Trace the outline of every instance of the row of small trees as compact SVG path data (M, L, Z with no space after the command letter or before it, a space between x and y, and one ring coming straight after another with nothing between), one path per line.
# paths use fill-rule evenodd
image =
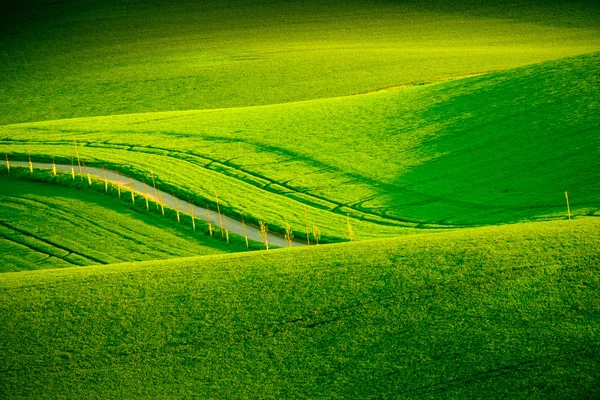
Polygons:
M122 199L122 188L130 192L132 205L136 205L136 193L141 193L147 210L150 211L150 201L155 203L156 211L160 210L163 217L165 216L165 204L155 179L154 173L150 172L154 194L153 199L151 200L144 182L142 192L137 192L134 188L133 179L129 178L129 183L121 184L119 172L117 168L115 184L118 197ZM76 174L76 167L73 159L71 159L70 175L74 181L77 175L84 181L84 170L90 188L93 183L92 176L85 164L80 158L78 148L75 137L73 137L74 145L76 150L78 174ZM310 235L312 234L314 244L319 245L321 238L321 231L318 225L314 224L309 232L309 226L306 206L304 206L305 228L307 246L311 245ZM229 231L227 227L227 219L221 214L218 193L214 190L215 201L221 235L229 244ZM258 233L263 242L265 249L269 249L268 235L269 231L268 227L263 221L259 221ZM284 239L291 248L294 242L294 234L291 225L285 220L285 230ZM189 211L193 230L197 231L193 203L188 199ZM102 169L105 193L109 193L109 187L114 184L107 177L104 167ZM207 215L206 219L209 235L213 237L214 229L211 221L209 208L206 207ZM179 198L172 194L174 201L177 221L181 223ZM243 229L246 247L249 248L249 243L246 224L243 215L240 215ZM354 240L354 231L347 217L347 227L349 240ZM30 173L33 174L33 163L28 153L28 165ZM52 174L57 177L57 168L53 156L52 167ZM6 153L6 165L9 175L11 171L11 164Z
M310 235L312 234L315 244L318 245L321 238L321 232L319 227L315 224L312 225L312 231L309 231L309 227L306 206L304 206L305 230L307 245L311 245ZM227 220L221 215L218 194L215 189L214 194L218 217L221 236L229 243L229 232L227 226ZM78 148L75 137L73 137L80 179L84 180L83 170L86 169L87 180L90 186L92 186L92 178L84 162L80 159ZM161 197L161 191L157 187L153 172L151 172L152 181L154 192L154 200L157 210L160 208L163 218L165 215L165 205ZM258 232L266 249L269 250L268 235L268 227L263 221L259 221L259 228ZM294 241L294 234L291 225L285 220L285 230L284 239L291 248ZM355 232L347 215L347 232L349 240L353 241L355 237ZM196 225L193 205L191 200L188 200L193 230L196 231ZM209 234L212 238L214 230L210 217L210 212L207 206L207 216L206 221L208 225ZM175 209L177 221L181 223L179 200L174 194ZM136 201L135 192L133 185L133 180L129 178L129 189L131 196L131 200L134 205ZM249 244L246 225L242 214L241 219L243 228L246 246L249 249ZM121 186L119 178L119 173L117 168L116 175L116 185L118 196L121 199ZM106 176L106 171L102 167L105 190L108 194L109 186L109 182ZM568 194L569 193L565 192L568 219L571 220L571 213ZM144 190L143 195L147 210L149 210L149 197L144 183ZM76 180L75 165L71 158L71 175L73 180ZM6 165L9 175L11 171L11 166L7 153L6 155ZM53 156L52 169L53 176L57 176L57 169ZM33 174L33 164L30 156L28 153L29 158L28 165L30 173Z

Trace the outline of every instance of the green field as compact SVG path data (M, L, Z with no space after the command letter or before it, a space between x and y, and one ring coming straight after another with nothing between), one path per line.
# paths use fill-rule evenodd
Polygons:
M216 3L192 1L121 1L118 6L99 0L52 2L37 0L32 7L14 6L13 12L6 12L0 39L0 80L0 123L27 122L75 117L163 111L263 105L346 95L388 87L508 68L600 50L598 7L591 2L514 1L501 5L470 0L459 6L438 1L426 6L415 0L400 2L384 0L364 2L334 1L257 1L227 0Z
M85 190L77 190L53 184L8 179L0 175L0 251L2 258L0 273L14 271L33 269L56 268L182 257L186 256L215 254L246 250L239 242L227 244L201 233L194 233L187 218L182 222L186 225L177 224L172 215L164 219L145 212L142 201L138 200L139 208L133 208L116 199Z
M600 317L600 219L582 218L578 220L521 224L317 247L104 266L0 274L0 342L0 393L37 399L45 396L120 398L160 397L247 398L479 398L483 392L487 398L595 398L600 395Z
M62 120L0 127L0 152L55 154L66 158L74 156L72 134L84 145L80 151L89 164L113 164L145 178L152 169L162 182L197 198L200 203L211 202L216 188L231 215L242 213L281 227L287 219L299 233L304 230L303 205L309 206L310 222L319 224L327 237L346 238L346 214L355 217L357 235L360 239L394 235L421 224L443 226L486 225L549 217L566 211L564 192L569 190L574 211L586 214L597 212L600 206L599 94L597 82L600 71L600 52L502 72L422 86L381 91L369 94L260 107L143 114Z
M349 399L600 398L600 4L586 0L463 0L458 2L405 0L261 0L183 1L27 0L0 4L0 156L0 219L0 398L345 398ZM182 213L180 224L175 210L140 199L132 205L129 189L69 173L68 168L81 162L86 167L102 167L162 190L197 206L217 210L231 218L244 220L252 230L264 221L270 233L283 234L287 225L303 245L308 231L321 230L321 245L265 250L262 244L208 234L208 224ZM29 160L67 165L58 175L11 164Z

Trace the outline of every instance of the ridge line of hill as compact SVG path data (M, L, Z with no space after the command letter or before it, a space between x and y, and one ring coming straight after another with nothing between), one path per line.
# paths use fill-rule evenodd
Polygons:
M318 101L324 101L332 99L341 99L356 96L363 96L388 91L400 90L404 89L436 85L463 79L486 75L494 73L508 71L509 69L498 69L459 75L448 77L443 77L425 81L388 86L371 90L331 97L320 97L312 99L286 102L258 105L234 107L194 109L163 111L155 111L139 113L110 114L98 116L77 117L49 120L43 120L0 125L0 128L5 127L17 127L52 122L89 119L88 120L113 117L130 116L138 116L154 114L199 113L206 113L217 112L227 110L262 108L274 107L282 105L303 104ZM543 63L537 63L515 68L516 69ZM549 61L555 61L560 59L558 59Z
M353 252L358 248L368 248L375 245L398 244L405 242L409 243L419 238L424 238L433 241L441 240L445 237L467 237L479 234L498 235L520 228L531 230L537 227L550 231L552 225L558 225L571 224L571 229L588 224L594 225L600 221L600 216L583 216L574 218L570 222L566 220L529 221L504 224L442 230L430 233L416 232L394 237L360 240L362 241L330 243L325 245L318 245L295 247L284 247L268 250L259 250L248 252L240 252L179 257L175 258L88 265L84 268L57 268L8 272L0 274L0 279L28 275L68 275L74 273L86 275L96 273L127 273L137 271L144 271L159 268L163 269L178 268L177 264L184 262L213 262L231 265L240 260L251 258L263 259L289 252L304 253L314 251L322 251L327 252L351 248Z
M424 81L388 86L370 90L338 96L328 97L319 97L311 99L267 104L231 107L192 109L164 111L156 111L137 113L111 114L96 116L89 116L55 119L6 124L0 125L0 128L5 127L15 127L62 121L90 120L114 117L129 116L138 116L154 114L166 114L205 113L218 112L226 110L236 110L274 107L295 104L302 104L319 101L325 101L333 99L340 99L357 96L364 96L382 92L437 85L446 83L480 76L519 70L555 62L562 60L567 60L600 53L599 49L594 51L547 60L506 69L495 69L453 76L436 78Z
M131 116L137 116L154 114L199 113L207 113L228 110L246 109L276 107L281 105L302 104L318 101L323 101L331 99L338 99L356 96L362 96L387 91L399 90L403 89L440 84L457 80L480 76L496 72L501 72L507 70L501 69L441 78L433 80L396 85L389 86L366 91L331 97L320 97L312 99L277 103L235 107L213 108L194 109L163 111L154 111L139 113L109 114L105 115L66 118L49 120L43 120L0 125L0 128L5 127L14 127L32 125L43 123L74 120L93 119L99 119L112 117Z

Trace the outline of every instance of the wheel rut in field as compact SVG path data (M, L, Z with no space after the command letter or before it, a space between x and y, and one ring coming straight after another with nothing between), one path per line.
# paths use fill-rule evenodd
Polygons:
M93 177L100 180L106 179L109 182L129 191L133 190L136 196L146 196L154 202L162 203L165 206L190 216L193 209L194 219L210 222L214 226L222 226L230 232L243 237L247 235L248 239L262 244L263 240L258 231L253 227L247 224L245 229L242 222L223 214L219 214L209 209L201 207L182 199L176 197L171 194L155 188L150 185L117 172L94 167L85 167L85 174L89 173ZM268 244L282 247L288 247L289 245L283 237L269 232L267 238ZM78 169L78 167L62 164L55 164L57 170L65 172L71 172L73 168ZM52 164L34 162L36 163L32 163L33 168L48 169L52 169ZM21 167L29 167L28 162L22 162L14 161L10 164ZM307 244L302 240L293 240L292 246L304 246ZM79 170L75 173L79 174Z
M40 253L63 260L75 266L83 266L88 264L76 262L67 258L71 255L74 255L83 259L92 261L92 262L100 264L106 264L108 263L89 255L82 254L66 247L35 235L30 232L15 227L9 224L4 221L0 221L0 225L23 236L33 239L35 241L40 242L52 248L67 252L67 255L62 255L54 254L35 245L22 240L18 240L13 237L0 233L0 236L6 239Z
M193 152L152 146L139 146L100 142L81 143L84 147L109 149L154 155L160 157L173 158L227 177L244 182L257 188L277 195L286 197L307 206L344 216L348 215L353 218L380 225L410 228L418 227L422 229L440 229L457 228L464 225L446 224L440 224L388 215L375 213L362 207L362 203L372 200L372 197L350 203L344 203L311 193L306 189L297 188L285 182L279 182L262 174L245 169L229 160L221 160ZM63 146L72 146L72 143L65 141L30 141L8 140L4 139L0 142L15 144L37 144ZM401 190L406 192L408 199L413 193L408 188L389 187L384 189L389 192ZM364 177L352 175L348 179L364 180ZM373 185L381 188L382 183L372 181Z

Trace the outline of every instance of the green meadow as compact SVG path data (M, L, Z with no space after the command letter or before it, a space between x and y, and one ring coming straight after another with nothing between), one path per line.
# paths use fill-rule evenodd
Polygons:
M538 222L342 244L150 262L1 274L0 282L0 352L0 391L13 397L126 398L188 397L215 398L479 398L540 398L594 398L600 395L598 383L600 259L600 221L596 218L583 218L571 221Z
M401 2L384 0L363 2L335 1L254 1L228 0L216 2L179 1L175 2L126 1L116 5L97 0L59 2L33 1L31 7L13 6L17 10L5 12L3 33L0 37L2 89L0 93L0 123L28 122L77 117L149 112L265 105L346 95L395 86L505 69L600 50L598 30L599 9L592 2L524 1L497 5L492 2L466 1L463 7L436 0L427 6L418 1Z
M1 126L0 152L51 154L67 159L74 156L72 134L82 143L81 154L89 165L115 165L147 180L151 169L162 183L195 198L199 203L212 203L215 188L231 215L246 214L280 227L287 219L299 233L304 230L303 206L308 206L311 223L320 225L325 236L346 238L346 215L355 218L357 235L364 239L400 233L419 225L435 227L496 224L565 215L564 191L570 191L574 213L593 214L598 211L600 160L598 129L600 120L597 78L600 71L600 52L496 73L428 85L387 90L361 95L268 106L73 119Z
M27 0L0 5L0 271L0 398L7 398L499 398L598 398L600 393L600 8L594 1L523 0L406 1L226 0L216 2L180 1ZM254 231L262 223L279 236L290 230L296 242L312 246L264 250L264 244L217 232L217 226L145 197L108 181L84 175L87 167L102 167L239 221ZM14 164L29 161L67 165L59 173Z
M203 233L194 233L188 218L178 225L170 209L165 218L158 217L159 213L147 213L142 199L138 199L138 208L131 207L122 201L93 192L41 182L25 181L26 176L20 179L9 179L0 176L0 251L3 255L0 272L7 272L33 269L56 268L182 257L196 255L206 255L245 250L241 243L228 245ZM123 197L130 195L123 190Z

